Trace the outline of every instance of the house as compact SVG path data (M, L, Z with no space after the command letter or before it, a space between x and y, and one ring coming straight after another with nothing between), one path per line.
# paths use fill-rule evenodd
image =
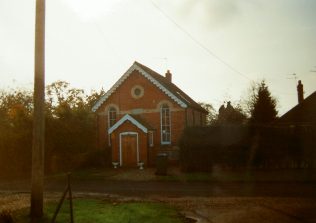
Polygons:
M122 166L137 166L138 162L142 162L146 165L154 165L157 154L163 152L168 154L169 160L174 161L178 159L178 141L185 127L190 126L205 126L207 111L203 108L180 89L172 82L172 75L169 70L164 76L137 62L134 63L109 90L97 101L92 110L97 114L98 132L98 147L103 148L110 147L112 156L112 162L117 162Z
M289 136L289 146L290 152L295 158L293 162L295 163L294 166L304 168L308 167L311 168L316 168L316 150L315 152L316 144L315 138L316 136L316 90L314 92L304 99L304 95L303 84L299 80L297 87L298 104L291 109L278 119L275 124L276 127L280 127L285 130L286 134L283 134L282 137Z
M277 120L276 124L281 125L290 126L294 126L307 127L316 126L316 91L314 92L306 98L304 100L304 95L303 84L299 81L297 86L298 104L291 109L282 116Z

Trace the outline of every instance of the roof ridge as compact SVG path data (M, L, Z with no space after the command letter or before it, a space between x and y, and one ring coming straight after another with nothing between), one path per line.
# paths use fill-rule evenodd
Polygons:
M96 102L91 111L96 111L107 99L111 95L127 78L135 69L137 70L145 77L151 82L168 96L180 105L180 106L185 108L189 106L201 111L208 112L203 108L183 91L173 83L169 81L162 75L148 67L142 64L135 60L133 64L120 78L106 93L106 94L101 97L101 99Z
M137 61L136 61L133 63L139 66L144 69L146 69L151 72L148 74L152 76L151 73L155 73L154 74L159 76L159 78L160 78L164 81L163 85L169 84L170 85L176 89L176 92L179 97L184 100L188 103L191 104L191 106L202 111L207 112L203 107L202 107L194 100L187 94L182 90L175 84L172 82L170 82L164 78L166 77L162 75L148 67L142 64ZM162 80L156 80L160 82ZM156 79L158 78L152 77ZM192 106L193 103L194 106Z
M307 101L311 100L312 97L316 97L316 91L315 91L308 96L300 103L297 104L290 109L280 117L279 116L279 120L285 118L283 117L287 117L290 114L306 104L307 102Z

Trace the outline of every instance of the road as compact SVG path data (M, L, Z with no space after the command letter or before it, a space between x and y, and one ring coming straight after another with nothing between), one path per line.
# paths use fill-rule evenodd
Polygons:
M288 182L259 182L255 183L233 182L190 182L168 181L133 181L111 180L73 180L71 183L73 192L80 192L114 194L129 196L136 196L157 195L173 197L187 196L208 197L261 197L265 196L270 197L311 197L316 198L316 183ZM22 181L0 182L0 191L30 192L30 182L26 180ZM45 191L50 192L54 192L63 191L66 185L66 181L61 181L47 180L45 183Z

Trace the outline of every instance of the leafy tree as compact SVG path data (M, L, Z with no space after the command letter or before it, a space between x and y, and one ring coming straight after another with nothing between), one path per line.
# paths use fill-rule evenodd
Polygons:
M98 91L93 91L87 95L82 89L72 88L69 83L62 81L58 81L51 84L46 87L46 109L45 116L46 120L45 137L45 167L46 171L67 171L87 163L98 162L102 162L103 155L97 154L96 148L96 127L95 116L91 110L93 104L100 96L104 94L104 90ZM32 144L33 96L33 92L19 89L14 90L0 90L0 176L6 175L10 176L25 175L30 173Z
M86 97L87 105L89 108L92 108L94 105L100 98L102 96L106 93L103 88L99 91L99 92L95 90L92 90L90 94L91 95L87 95Z
M13 174L18 175L22 175L26 173L30 173L31 159L32 126L32 110L33 106L32 101L32 92L19 89L17 90L0 91L0 96L0 175L9 175Z
M250 114L250 122L254 124L265 124L270 123L276 119L278 112L276 109L277 102L276 100L271 94L264 80L263 79L260 83L252 87L252 93L247 103L248 103L249 110Z
M83 89L71 88L69 83L62 81L57 81L47 86L46 90L47 92L47 107L50 111L47 115L46 127L47 134L46 138L48 142L46 147L47 149L46 156L48 163L48 170L55 171L59 169L65 170L70 169L78 164L73 164L79 161L78 156L95 151L96 128L95 125L94 115L91 110L90 104L90 98L93 96L85 95Z
M200 102L199 101L199 105L205 109L208 113L206 117L206 123L207 125L211 125L216 120L217 116L216 111L212 105L208 103Z

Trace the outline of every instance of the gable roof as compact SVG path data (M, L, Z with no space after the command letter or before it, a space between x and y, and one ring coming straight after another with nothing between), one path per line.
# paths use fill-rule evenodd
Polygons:
M277 122L279 124L291 124L298 123L296 124L316 123L316 91L315 91L301 102L295 106L278 119Z
M174 101L179 105L184 108L191 107L200 111L207 113L208 112L204 109L197 103L186 94L174 84L170 82L163 76L154 71L147 67L135 61L134 63L121 77L110 89L106 94L101 97L99 101L98 100L91 110L95 112L107 99L108 99L123 82L127 79L134 70L136 70L162 91Z
M126 121L129 121L140 129L145 133L149 132L148 131L148 128L142 123L135 119L135 118L128 114L127 114L124 116L110 128L109 127L108 134L110 134L114 131Z

